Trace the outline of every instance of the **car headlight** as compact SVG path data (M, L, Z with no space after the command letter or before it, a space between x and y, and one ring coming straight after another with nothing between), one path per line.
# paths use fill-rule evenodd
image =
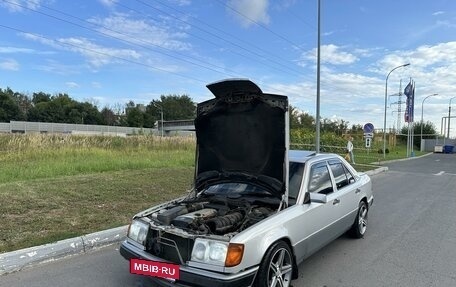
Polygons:
M230 267L238 265L241 261L243 253L243 244L237 244L217 241L199 238L198 237L195 241L192 252L191 259L193 261L217 265Z
M131 224L130 225L128 232L128 237L131 239L144 246L146 241L147 235L149 229L149 225L146 223L142 221L138 220L133 220Z

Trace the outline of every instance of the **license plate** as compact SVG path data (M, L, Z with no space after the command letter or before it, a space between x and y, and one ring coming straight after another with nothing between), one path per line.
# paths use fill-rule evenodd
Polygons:
M180 272L179 265L154 261L137 259L130 259L130 274L136 274L157 277L166 279L171 281L178 280Z

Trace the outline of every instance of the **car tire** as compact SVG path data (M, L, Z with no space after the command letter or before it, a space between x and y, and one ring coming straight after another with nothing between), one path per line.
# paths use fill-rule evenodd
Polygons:
M356 218L350 230L350 234L355 238L363 238L365 233L367 229L368 219L368 209L367 204L363 201L359 202L359 206Z
M291 250L288 244L283 241L278 241L268 249L260 265L255 281L255 287L273 287L278 286L283 287L287 287L291 286L291 282L293 274L293 270L294 266L293 257Z

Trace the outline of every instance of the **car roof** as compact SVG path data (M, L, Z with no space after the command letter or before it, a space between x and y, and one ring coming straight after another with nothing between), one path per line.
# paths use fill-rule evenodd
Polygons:
M288 155L290 163L291 162L299 162L304 163L312 159L330 159L337 158L337 155L330 153L318 154L314 151L302 150L289 150Z

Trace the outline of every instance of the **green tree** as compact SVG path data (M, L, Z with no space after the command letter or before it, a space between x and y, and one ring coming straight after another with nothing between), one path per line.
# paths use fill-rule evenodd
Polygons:
M26 120L26 116L28 111L32 106L32 102L30 98L26 95L22 93L16 92L15 92L8 87L3 91L7 94L16 102L18 106L20 111L19 118L21 120Z
M413 130L415 138L414 139L414 144L415 146L420 147L420 137L416 137L421 135L421 127L423 127L423 139L430 139L435 138L437 132L433 123L428 121L424 123L418 122L413 123ZM398 138L401 142L406 143L407 143L408 128L409 127L405 126L401 128L401 133Z
M15 100L14 97L14 92L10 89L8 88L5 90L0 89L0 122L8 122L12 120L24 120L25 116L21 111L18 104Z
M290 129L300 129L315 130L315 121L314 117L313 117L307 113L303 112L297 108L293 106L290 105L289 109L290 125Z
M82 117L83 119L83 123L91 125L102 124L103 122L101 113L98 110L96 106L91 103L87 102L83 102L85 103L77 103L76 107L77 106L81 112Z
M325 132L331 132L341 136L348 128L348 122L345 121L340 119L338 120L323 119L321 126L321 130Z
M363 127L362 125L358 124L357 125L353 124L350 130L351 133L354 134L362 134L364 132Z
M187 95L162 95L159 100L154 100L149 103L146 107L145 123L147 127L152 127L155 122L161 119L161 112L163 109L163 117L165 121L170 120L183 120L194 119L195 116L196 106L192 99Z
M103 125L109 125L111 126L119 124L117 120L118 118L112 110L108 107L104 107L101 111L101 120Z
M134 101L129 101L126 105L125 111L126 113L126 120L125 124L130 127L144 127L144 113L142 110L141 105L135 105Z
M41 102L50 102L51 100L51 95L43 92L39 92L37 93L33 93L32 98L32 102L33 104L37 104Z
M35 93L32 101L36 104L28 111L28 120L31 121L64 123L87 124L102 124L102 119L101 114L98 110L97 107L90 103L86 102L81 103L72 99L68 94L62 93L49 97L47 94L41 93Z

